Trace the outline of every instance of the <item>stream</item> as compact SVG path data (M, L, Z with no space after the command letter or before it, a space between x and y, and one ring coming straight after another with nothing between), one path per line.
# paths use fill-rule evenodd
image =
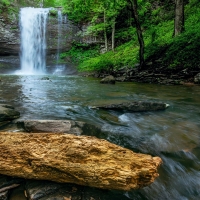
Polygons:
M91 78L85 78L77 76L42 75L0 75L0 103L12 104L21 114L21 119L66 119L83 121L101 127L102 134L97 133L96 137L103 138L109 141L137 152L145 153L162 157L163 163L159 170L160 175L153 184L140 190L127 192L123 193L124 199L143 200L196 200L200 199L200 100L200 86L168 86L148 84L131 83L127 82L114 85L107 85L99 84L99 79ZM170 104L170 107L164 111L134 113L126 112L98 110L92 109L92 106L113 103L136 101L145 101L164 102ZM11 126L6 129L10 131L19 131Z

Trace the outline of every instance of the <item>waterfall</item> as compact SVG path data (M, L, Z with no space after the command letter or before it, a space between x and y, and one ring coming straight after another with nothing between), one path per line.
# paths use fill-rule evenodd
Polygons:
M60 64L59 65L60 51L60 47L62 34L62 30L63 18L61 10L58 10L58 32L57 47L56 62L56 68L53 74L59 75L62 74L63 70L64 72L65 66L66 65Z
M26 74L30 75L39 74L44 74L46 69L46 28L49 10L48 8L44 9L45 8L34 8L28 7L30 8L22 8L20 12L20 17L21 39L21 70L18 72L21 74Z
M64 18L64 22L66 25L67 21L67 16L65 14Z
M60 41L62 33L62 24L63 20L62 13L59 9L58 12L58 33L57 46L57 50L56 63L58 67L59 58L60 54Z

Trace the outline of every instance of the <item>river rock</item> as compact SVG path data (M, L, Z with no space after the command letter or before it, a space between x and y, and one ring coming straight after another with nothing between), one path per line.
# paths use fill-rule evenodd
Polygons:
M163 103L151 102L139 101L135 102L137 101L133 102L125 102L118 104L111 104L107 105L97 106L91 107L93 108L104 109L121 110L125 110L134 112L151 111L164 110L169 107L169 104Z
M22 121L17 121L16 123L23 128L24 128L25 131L35 133L41 132L40 133L44 132L53 133L65 133L77 135L87 135L89 132L91 136L100 132L101 132L100 128L96 126L83 122L78 121L66 120L24 120Z
M199 84L200 84L200 73L198 73L194 78L194 83Z
M162 162L159 157L153 157L149 155L135 153L130 150L121 147L104 140L88 136L77 136L66 134L57 134L53 133L43 134L38 133L30 134L18 132L14 133L0 132L0 150L1 154L0 165L0 174L25 178L28 179L47 180L51 180L56 182L71 183L93 187L107 189L130 190L144 187L152 183L158 175L157 168Z
M49 181L44 181L28 180L26 184L26 192L28 199L35 200L54 200L52 199L59 200L100 200L98 199L107 200L113 199L115 200L119 200L124 199L122 200L130 199L127 197L122 193L116 193L116 194L111 191L107 191L96 188L87 187L73 184L65 184L57 183Z
M53 194L57 191L62 187L62 184L57 183L49 181L45 181L31 180L27 180L25 186L26 192L26 196L27 194L28 199L35 200L40 199L49 195L49 194Z
M15 108L9 105L4 104L0 104L0 124L1 122L3 123L7 121L9 122L10 121L20 117L20 113L17 111L13 109Z
M107 76L100 81L100 83L105 84L115 84L115 78L113 76L109 75L110 76Z

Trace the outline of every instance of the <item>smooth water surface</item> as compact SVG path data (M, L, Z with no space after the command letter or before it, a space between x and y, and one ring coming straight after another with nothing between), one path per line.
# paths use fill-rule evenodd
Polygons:
M13 105L21 114L21 119L65 119L85 121L98 126L105 132L95 136L104 138L112 142L135 151L159 156L163 159L163 164L159 170L160 175L153 184L140 190L128 192L124 193L124 199L175 200L196 200L200 199L200 86L166 86L146 84L126 83L118 83L115 85L107 85L99 84L99 79L89 78L83 78L76 76L23 76L1 75L0 90L0 103L5 103ZM170 103L170 107L164 111L135 113L99 110L92 109L91 106L112 103L117 103L127 101L140 101L139 100Z

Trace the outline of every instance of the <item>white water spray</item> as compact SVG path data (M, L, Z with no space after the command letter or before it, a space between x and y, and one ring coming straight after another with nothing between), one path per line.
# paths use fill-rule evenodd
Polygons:
M21 39L21 70L16 73L21 74L25 74L29 75L40 74L45 74L46 66L46 26L48 17L49 9L39 8L32 8L28 7L30 8L22 8L20 12L20 17Z

